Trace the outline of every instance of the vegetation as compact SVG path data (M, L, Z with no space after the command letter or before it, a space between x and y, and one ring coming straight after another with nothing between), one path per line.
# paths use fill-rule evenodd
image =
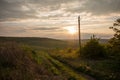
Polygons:
M98 59L106 57L105 56L105 50L103 46L99 43L99 39L95 38L95 36L93 35L90 40L86 43L82 50L81 57L89 59Z
M48 51L45 52L41 50L41 51L36 50L36 51L28 46L19 44L15 42L0 42L0 74L1 72L0 79L3 80L36 80L34 79L39 80L37 79L44 80L74 80L89 80L89 79L85 77L80 74L77 73L73 70L64 64L53 58L46 53Z
M111 29L115 32L114 37L110 39L109 44L110 54L111 52L112 56L114 56L120 59L120 19L117 19L113 25L114 26L109 28Z
M119 57L120 53L120 28L119 30L120 23L120 19L117 19L111 28L112 29L115 31L114 37L110 39L108 43L104 44L104 45L99 43L99 39L95 38L94 36L92 37L91 38L84 46L83 44L82 52L79 58L79 55L75 55L80 53L77 52L79 52L78 49L70 49L60 50L53 53L50 55L61 62L66 64L74 70L78 72L81 72L88 75L93 77L97 80L120 80L120 66L119 68L120 64L120 55Z
M35 69L37 69L36 67L36 63L34 63L34 60L32 58L31 53L25 53L23 49L18 45L14 42L8 42L4 43L0 43L0 74L1 72L0 79L3 80L15 80L13 79L17 80L30 79L30 80L34 78L36 76L31 75L35 73Z

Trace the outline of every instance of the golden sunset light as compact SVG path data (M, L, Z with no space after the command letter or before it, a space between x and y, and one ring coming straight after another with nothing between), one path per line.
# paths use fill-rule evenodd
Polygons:
M66 30L67 30L69 34L73 34L77 33L77 31L75 27L73 26L71 27L67 27Z
M120 80L120 0L0 0L0 80Z

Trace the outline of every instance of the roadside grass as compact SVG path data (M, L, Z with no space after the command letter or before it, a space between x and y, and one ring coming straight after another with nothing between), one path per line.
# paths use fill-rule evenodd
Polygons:
M58 74L60 74L58 69L51 64L47 58L44 57L46 56L42 55L46 53L42 51L36 51L29 46L23 45L21 45L15 42L0 42L0 80L36 80L34 79L39 80L39 79L42 80L64 80L66 79L62 79L62 77Z
M65 50L62 50L63 52L62 53L60 52L61 50L60 51L55 51L57 52L53 51L54 52L56 53L51 53L51 56L57 60L67 65L73 69L74 70L78 72L81 72L88 75L93 77L97 80L120 80L119 75L120 77L120 69L119 65L120 67L120 62L115 60L109 59L97 60L81 59L78 54L76 57L76 53L68 53L67 54ZM74 52L76 51L72 51L70 52ZM72 56L70 55L72 54Z

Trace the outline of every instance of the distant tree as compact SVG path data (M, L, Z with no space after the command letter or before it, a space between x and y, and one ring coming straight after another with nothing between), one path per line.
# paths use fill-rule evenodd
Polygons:
M103 46L101 44L100 46L99 39L97 38L95 38L94 34L89 41L88 41L84 47L83 47L81 56L84 58L91 59L99 59L105 57L105 50Z
M120 56L120 18L118 19L114 22L112 27L109 28L111 29L115 32L113 38L111 38L109 42L110 44L111 52L113 55Z

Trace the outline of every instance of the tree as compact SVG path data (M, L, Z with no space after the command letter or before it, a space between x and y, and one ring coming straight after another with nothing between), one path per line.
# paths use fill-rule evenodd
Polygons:
M95 38L94 34L89 41L88 41L84 47L83 47L81 56L84 58L91 59L99 59L105 57L105 50L103 46L101 44L100 46L99 39Z
M115 33L113 37L113 38L110 39L109 44L110 42L111 53L116 56L120 56L120 18L118 19L114 22L112 27L109 28L112 29Z

